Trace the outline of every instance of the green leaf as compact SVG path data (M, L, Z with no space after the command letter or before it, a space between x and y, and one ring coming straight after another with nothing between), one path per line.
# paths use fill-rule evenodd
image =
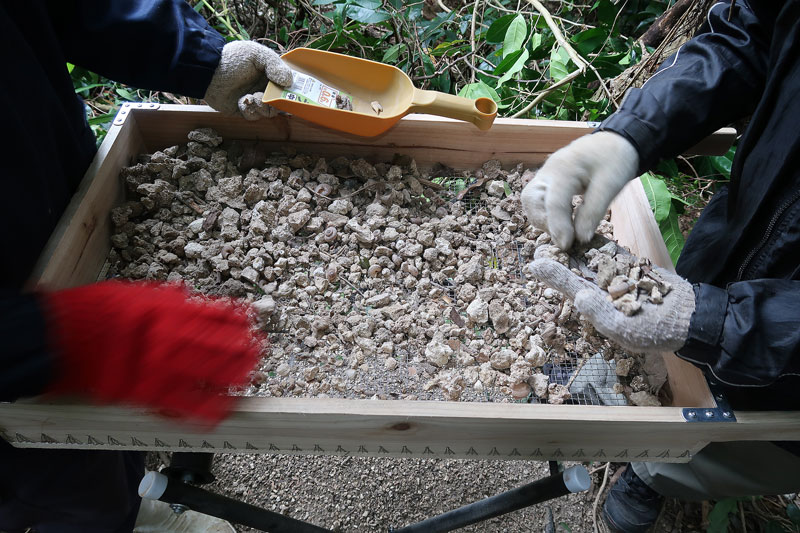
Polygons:
M508 197L509 197L512 195L512 191L508 183L504 181L503 183L505 195Z
M729 514L735 510L737 506L737 500L733 498L729 498L727 499L719 500L714 506L708 516L709 524L706 530L707 533L727 533L729 524Z
M514 63L498 80L496 84L498 88L520 71L525 65L529 57L529 53L527 49L523 49L520 54L517 58Z
M504 41L508 28L517 15L513 14L509 14L495 20L490 26L486 33L485 39L489 43L499 43Z
M684 244L684 238L679 225L679 219L676 211L671 210L669 216L659 224L659 228L671 259L674 265L676 265Z
M374 24L388 20L392 17L384 11L367 8L356 5L349 5L346 11L347 17L358 22L369 24Z
M508 71L522 54L524 50L518 50L510 54L503 59L498 65L493 72L494 75L500 75Z
M535 32L531 37L528 44L531 51L536 51L542 43L543 39L542 34Z
M465 85L459 92L457 96L461 96L465 98L475 99L483 97L493 98L489 86L483 82L477 82Z
M355 0L351 2L349 2L368 9L377 10L381 9L382 5L382 0Z
M565 77L570 73L567 64L570 61L569 56L566 50L559 46L558 48L554 48L551 53L550 62L550 76L555 81L559 81Z
M399 43L392 46L385 51L381 62L388 63L395 62L398 58L400 54L406 50L407 46L405 43Z
M641 182L657 223L661 223L662 221L666 220L669 215L671 207L671 195L663 180L648 172L639 177Z
M102 124L108 122L112 120L116 114L115 112L107 113L93 117L88 120L89 125L97 125Z
M311 5L328 5L336 2L338 0L314 0Z
M568 533L572 533L571 527L565 522L561 521L563 522L559 522L558 526L562 528Z
M479 81L479 82L467 84L459 91L458 95L466 98L475 99L485 97L493 99L501 109L509 107L509 104L502 104L499 96L497 92L483 81Z
M800 509L794 502L787 504L786 512L788 517L792 522L795 526L800 526Z
M504 58L511 53L521 49L527 35L527 25L524 18L521 14L518 14L511 22L508 27L504 39L502 53Z
M677 178L679 175L679 170L675 159L664 159L659 162L655 168L661 175L667 176L671 178Z
M75 66L74 64L67 62L66 64L68 72L71 74Z
M716 171L723 175L726 179L730 179L730 174L735 152L735 147L731 147L725 155L721 156L708 157L710 164Z
M117 87L115 90L116 93L123 98L129 101L132 101L137 99L136 95L135 95L126 89L121 87Z
M608 31L602 28L591 28L572 36L571 39L579 53L585 55L594 52L605 42L608 37Z

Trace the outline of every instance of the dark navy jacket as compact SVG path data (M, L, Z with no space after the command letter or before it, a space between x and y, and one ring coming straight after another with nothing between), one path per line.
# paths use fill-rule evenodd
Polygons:
M95 153L95 139L87 124L83 103L76 95L65 63L71 62L117 81L147 89L170 91L201 99L219 62L224 39L183 0L30 0L0 3L0 55L4 72L0 86L0 112L5 132L0 147L0 345L0 401L40 393L50 377L52 363L46 347L43 321L36 300L19 292Z
M676 268L678 273L694 283L697 305L691 321L688 341L678 355L718 377L735 409L800 410L800 1L736 1L732 9L729 1L717 3L710 9L704 31L679 49L642 88L629 91L620 109L599 126L626 136L639 150L642 172L652 166L659 158L675 156L718 128L752 114L749 124L737 147L730 184L715 195L692 230Z

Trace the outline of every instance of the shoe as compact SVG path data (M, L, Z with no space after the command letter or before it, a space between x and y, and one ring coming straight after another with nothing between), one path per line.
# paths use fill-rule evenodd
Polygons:
M650 487L635 474L630 464L615 484L610 489L602 510L602 516L611 530L616 533L644 533L655 523L658 518L664 497Z
M225 520L192 511L176 514L169 505L158 500L143 498L133 532L138 533L237 533L232 525Z

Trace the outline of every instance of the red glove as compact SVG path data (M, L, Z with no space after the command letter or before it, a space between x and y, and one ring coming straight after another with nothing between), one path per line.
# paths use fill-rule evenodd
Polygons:
M250 331L250 323L243 305L224 299L210 300L201 296L192 296L181 286L139 282L109 281L72 289L42 294L51 344L57 358L56 378L47 392L62 394L79 394L99 403L129 404L158 408L185 417L194 417L213 424L225 417L232 408L235 398L225 394L229 387L244 384L259 358L260 339Z

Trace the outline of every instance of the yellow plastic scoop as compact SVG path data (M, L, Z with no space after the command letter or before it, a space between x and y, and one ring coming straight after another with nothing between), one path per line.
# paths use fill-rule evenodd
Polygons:
M281 57L294 71L293 86L287 89L269 82L262 101L276 108L317 124L341 131L362 136L376 136L389 129L404 116L410 113L428 113L471 122L483 131L490 128L496 116L498 105L490 98L469 99L434 91L416 89L406 73L393 66L336 53L306 48L297 48L286 53Z

